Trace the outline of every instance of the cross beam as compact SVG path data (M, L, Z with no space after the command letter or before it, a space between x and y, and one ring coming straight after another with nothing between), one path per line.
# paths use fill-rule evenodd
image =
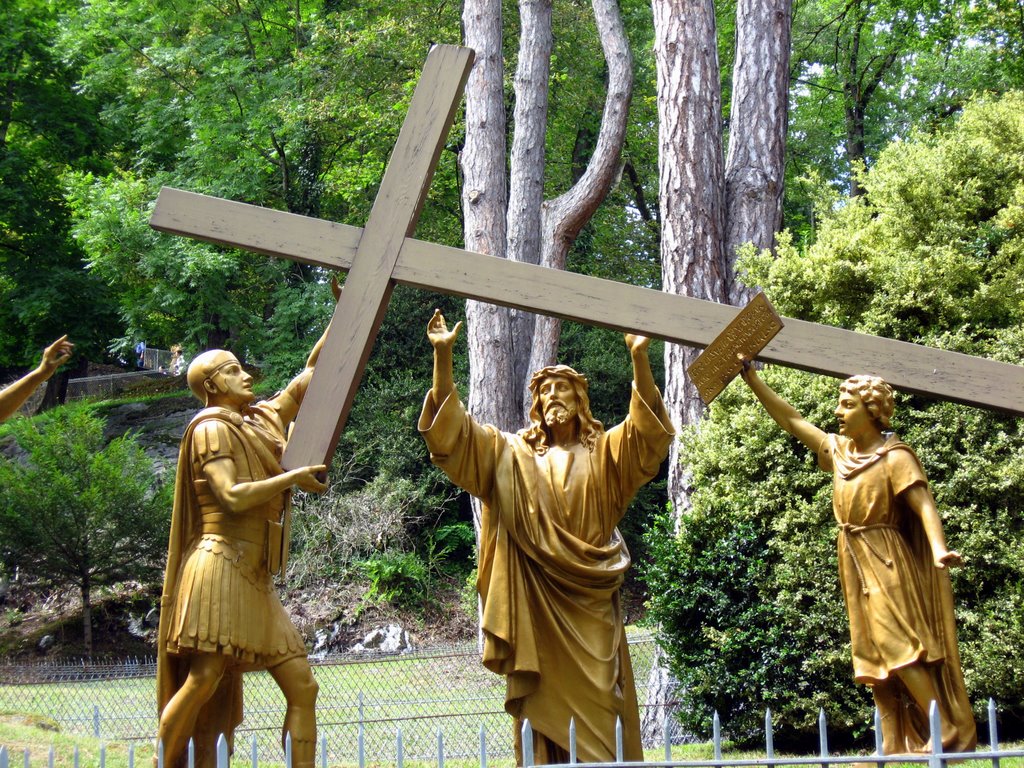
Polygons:
M638 333L689 346L707 347L740 310L736 307L612 281L479 254L406 237L391 276L396 283L474 299L624 332ZM838 378L871 371L901 390L1024 416L1024 367L785 317L783 328L757 359ZM340 271L351 269L362 232L360 228L164 187L160 194L150 224L158 230Z
M282 464L286 469L328 462L344 425L395 282L697 347L706 347L740 310L735 307L568 272L488 256L417 240L411 237L473 57L470 49L436 45L431 51L365 229L167 188L162 189L149 224L158 230L349 273ZM791 319L784 319L785 327L758 356L760 360L839 377L865 372L881 376L899 389L1024 416L1024 367Z

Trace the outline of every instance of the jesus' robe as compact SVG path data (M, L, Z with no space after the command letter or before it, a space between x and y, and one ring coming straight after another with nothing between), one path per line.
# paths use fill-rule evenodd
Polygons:
M528 719L534 731L537 762L551 762L568 752L570 718L575 720L578 759L589 763L615 760L615 720L622 719L624 759L642 760L638 707L618 593L631 557L616 527L637 490L656 475L674 435L663 401L646 403L634 386L627 419L601 434L591 451L581 445L572 451L555 448L539 453L519 435L476 423L454 392L438 404L428 392L418 424L435 464L455 483L481 500L483 507L477 586L482 600L483 664L507 679L505 710L519 721ZM521 744L517 737L517 756L521 764Z

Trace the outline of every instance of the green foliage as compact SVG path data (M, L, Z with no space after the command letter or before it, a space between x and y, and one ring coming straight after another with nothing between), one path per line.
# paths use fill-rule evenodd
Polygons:
M154 478L153 466L130 434L106 441L103 432L104 422L82 407L64 407L51 412L47 419L13 419L8 427L26 457L0 462L0 556L6 569L17 569L56 587L71 585L83 589L128 579L145 581L159 572L166 549L166 528L171 506L171 484L162 484Z
M860 738L871 725L869 690L852 682L846 615L838 583L830 477L817 469L813 456L776 426L741 382L735 382L716 400L703 424L683 434L683 455L693 474L693 509L674 531L667 516L649 537L651 560L645 572L651 596L651 618L660 624L673 671L679 678L686 726L703 733L713 710L718 710L730 737L749 742L761 727L764 707L772 708L781 742L812 738L819 706L824 708L836 738ZM820 220L816 242L798 249L783 236L777 255L745 253L742 262L748 282L762 286L781 314L1020 363L1024 358L1020 215L1024 189L1024 95L973 102L955 124L939 133L889 145L862 179L867 195L835 207ZM1024 716L1024 618L1024 558L1021 554L1024 440L1022 421L959 405L900 396L892 428L916 450L929 476L950 546L964 554L964 567L952 571L961 653L969 693L980 716L989 696L998 701L1006 724L1018 727ZM794 371L767 368L763 378L811 422L831 431L838 382Z

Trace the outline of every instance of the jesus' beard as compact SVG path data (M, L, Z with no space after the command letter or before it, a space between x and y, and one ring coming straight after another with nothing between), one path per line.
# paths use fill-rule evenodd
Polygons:
M574 408L570 409L560 404L552 404L544 414L545 422L548 426L563 425L569 422L576 417L578 411Z

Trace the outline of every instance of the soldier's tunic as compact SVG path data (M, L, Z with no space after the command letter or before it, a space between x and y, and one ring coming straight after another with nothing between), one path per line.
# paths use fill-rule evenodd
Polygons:
M279 462L285 443L284 427L271 399L246 409L243 415L223 408L206 408L197 414L187 428L180 447L171 531L158 635L158 708L160 712L188 676L187 655L195 653L223 654L232 660L216 693L203 709L197 721L197 747L208 748L203 742L219 733L230 733L241 720L241 671L270 668L307 653L302 639L286 614L273 585L270 567L279 557L280 540L268 535L290 501L290 491L242 513L227 513L216 502L202 471L210 461L225 460L234 461L238 483L259 480L282 473Z

